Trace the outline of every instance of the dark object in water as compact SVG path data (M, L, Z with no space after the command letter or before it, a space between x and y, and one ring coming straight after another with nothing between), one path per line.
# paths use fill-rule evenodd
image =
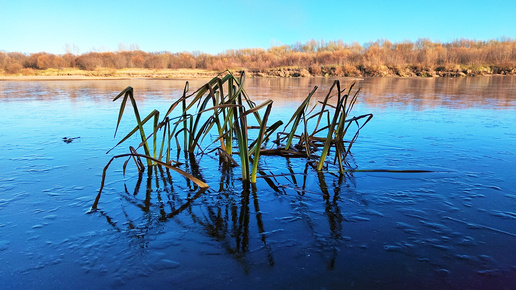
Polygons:
M74 140L79 138L81 137L73 137L71 138L67 137L63 137L63 142L68 143L70 143Z

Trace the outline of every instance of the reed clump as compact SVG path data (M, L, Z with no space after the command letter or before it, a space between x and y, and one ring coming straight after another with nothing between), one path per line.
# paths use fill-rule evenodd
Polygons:
M346 88L342 88L340 82L336 79L323 101L317 101L313 96L318 88L314 87L286 124L281 120L270 122L273 102L269 99L259 104L253 102L244 89L245 75L243 71L238 78L229 71L224 71L191 94L186 81L182 96L171 104L169 108L161 118L159 110L154 110L144 118L140 115L132 87L128 87L115 97L113 101L121 99L115 135L125 112L126 104L130 102L137 125L117 143L114 148L124 143L133 135L138 135L142 142L135 148L129 146L129 153L113 156L104 169L100 189L91 209L97 208L106 177L107 169L114 160L120 158L128 158L123 167L124 174L129 161L133 159L140 174L147 168L158 167L165 167L179 173L202 189L209 187L205 182L181 169L179 160L172 157L172 152L184 152L186 156L217 154L222 165L230 167L240 166L242 179L246 183L256 183L261 155L272 155L290 157L302 157L318 171L323 171L328 163L327 159L331 156L341 174L353 169L347 161L351 149L361 130L372 118L372 113L352 117L351 113L360 90L353 91L354 84ZM137 153L141 147L144 153Z

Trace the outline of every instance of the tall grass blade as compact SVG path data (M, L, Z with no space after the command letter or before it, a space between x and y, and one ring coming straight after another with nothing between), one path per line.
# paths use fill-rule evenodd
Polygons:
M139 147L145 145L143 144L147 144L147 140L148 138L144 135L142 136L141 126L145 124L153 117L154 117L156 121L158 115L159 118L159 113L157 110L153 110L149 115L142 120L141 121L140 125L138 125L133 129L124 137L113 147L106 152L106 154L107 154L131 137L134 133L139 132L143 139L141 144Z
M268 119L270 113L272 108L272 100L269 100L264 103L268 104L262 120L259 133L257 139L255 148L256 148L253 153L253 163L251 175L251 183L256 183L256 177L258 166L260 156L260 152L262 141L264 140L264 136L267 128L266 126ZM259 107L255 107L255 109L257 108Z
M123 95L124 96L120 110L116 128L115 130L115 134L118 129L124 110L128 98L132 105L140 134L142 141L144 149L146 155L151 155L146 140L146 136L144 131L143 126L133 93L133 87L128 87L112 100L115 101ZM147 160L148 166L152 165L152 161Z
M338 95L338 99L336 108L332 122L329 124L327 137L318 163L317 168L318 171L322 170L323 165L326 158L330 150L331 145L333 139L334 129L337 124L341 106L345 99L341 96L340 83L337 79L334 83L337 89Z
M285 150L288 150L291 145L293 138L298 126L301 119L304 115L304 113L306 109L307 108L311 98L317 89L317 85L314 88L299 107L297 109L285 127L285 128L293 121L292 127L289 134L288 135L285 147Z

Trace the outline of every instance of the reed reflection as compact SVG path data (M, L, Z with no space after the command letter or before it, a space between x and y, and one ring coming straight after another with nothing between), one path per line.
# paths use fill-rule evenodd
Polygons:
M187 219L207 238L220 244L225 253L240 263L245 272L249 272L256 263L264 263L272 267L276 264L277 251L282 251L281 241L269 241L271 233L284 230L285 225L277 222L274 210L268 206L267 215L263 214L261 206L263 199L272 200L285 198L294 200L295 214L300 220L288 226L286 230L295 230L294 236L299 234L313 237L312 246L317 249L329 270L333 270L340 251L339 247L348 240L344 235L346 219L344 215L341 200L342 194L353 190L353 176L318 172L305 162L303 167L298 166L297 158L281 158L285 163L286 172L279 174L260 172L259 182L255 184L244 182L238 177L239 169L233 172L233 167L219 165L218 189L199 189L192 183L187 188L183 188L175 182L173 172L159 166L155 166L145 174L139 174L132 187L126 182L124 191L121 195L121 210L115 210L111 213L100 211L110 225L118 231L129 234L141 247L147 247L148 241L152 241L165 224L173 220L183 225ZM203 178L203 168L199 167L195 158L187 156L184 168L198 178ZM322 223L317 217L319 207L322 211L327 221ZM259 252L251 251L259 248ZM317 183L312 181L315 176Z
M172 174L168 168L158 165L153 167L149 167L146 174L140 172L134 185L134 188L130 191L126 182L124 185L124 193L120 195L121 199L126 201L122 203L122 211L126 220L122 224L128 227L121 227L114 221L115 219L102 209L100 213L105 216L108 222L119 231L133 230L137 229L146 231L155 227L154 223L160 223L176 216L191 206L191 204L203 194L206 190L186 181L187 186L186 195L182 192L174 189ZM192 172L197 172L197 177L202 177L198 168L195 158L188 158L185 167L190 168ZM133 207L140 210L142 215L131 218L129 213L134 213ZM143 236L139 233L137 236ZM145 219L147 222L142 223Z
M274 266L274 259L272 247L267 243L267 238L264 223L260 209L258 194L258 188L254 185L245 182L237 199L234 195L237 191L233 191L231 196L225 195L228 200L220 205L206 205L206 213L200 214L193 214L192 219L197 223L203 227L208 237L213 238L222 244L227 254L231 255L244 266L244 269L249 270L250 264L247 260L247 256L250 244L251 212L250 203L252 198L254 210L254 215L259 238L266 252L267 262L270 266ZM230 184L226 183L233 178L223 178L219 187L228 189L227 185L234 189L234 184Z

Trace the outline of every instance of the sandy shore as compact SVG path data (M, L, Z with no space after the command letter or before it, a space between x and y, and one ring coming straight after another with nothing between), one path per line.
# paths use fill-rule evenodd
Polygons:
M159 70L141 69L122 69L118 70L112 69L101 69L90 71L75 69L49 69L42 71L32 70L30 74L4 75L0 75L0 81L38 81L73 80L109 80L140 79L189 79L212 78L218 75L218 72L213 71L190 69L180 69L176 70L168 69Z
M0 81L48 81L65 80L69 80L71 81L76 80L103 80L132 79L129 77L106 77L84 76L77 76L71 75L73 76L0 76Z

